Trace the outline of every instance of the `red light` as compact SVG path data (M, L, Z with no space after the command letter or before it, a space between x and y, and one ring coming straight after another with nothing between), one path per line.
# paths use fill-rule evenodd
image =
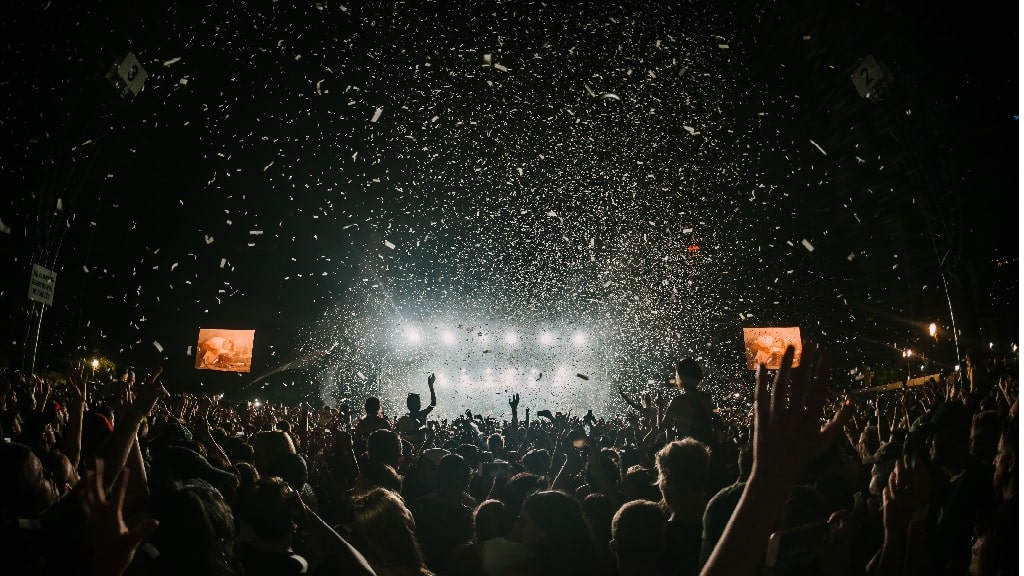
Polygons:
M697 252L700 250L700 246L695 244L688 246L687 251L693 253L693 252Z

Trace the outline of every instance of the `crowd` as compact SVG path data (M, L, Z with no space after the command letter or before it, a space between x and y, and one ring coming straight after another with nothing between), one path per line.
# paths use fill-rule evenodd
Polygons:
M702 368L690 358L676 365L678 390L626 399L632 410L622 415L597 415L581 406L531 412L512 394L508 422L466 412L453 420L434 419L433 377L428 379L429 405L413 392L401 417L383 416L379 399L367 398L360 409L229 402L167 392L158 370L138 380L129 371L113 382L92 382L86 369L72 367L63 383L11 372L0 379L0 573L7 575L287 575L296 574L459 575L932 574L1010 575L1018 572L1018 429L1016 364L973 355L963 372L946 381L870 395L840 396L831 385L829 355L806 345L800 365L794 368L791 348L777 371L757 370L749 415L725 414L701 387Z

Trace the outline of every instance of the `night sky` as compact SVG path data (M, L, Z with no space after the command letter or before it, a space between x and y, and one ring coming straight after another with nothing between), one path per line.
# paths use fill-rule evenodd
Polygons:
M453 414L466 407L501 414L507 394L518 390L532 406L605 407L615 386L651 390L679 357L697 357L719 399L747 389L741 328L794 325L834 350L839 384L856 386L864 369L900 362L900 350L913 347L938 369L956 363L951 308L961 351L990 342L1006 350L1018 338L1018 52L1016 20L921 2L413 2L313 2L265 1L197 4L14 2L6 6L0 124L0 257L5 262L0 298L4 350L12 369L22 366L28 321L27 283L33 261L58 272L55 303L44 315L37 367L57 370L72 358L104 357L121 366L165 366L167 383L176 390L225 391L237 397L339 400L379 393L393 413L410 390L426 394L425 375L438 371L441 409ZM252 374L240 375L192 370L198 328L256 329ZM123 101L104 77L111 65L132 51L150 76L138 97ZM861 97L850 78L869 54L890 69L893 83L877 102ZM937 341L926 336L929 322L940 325Z

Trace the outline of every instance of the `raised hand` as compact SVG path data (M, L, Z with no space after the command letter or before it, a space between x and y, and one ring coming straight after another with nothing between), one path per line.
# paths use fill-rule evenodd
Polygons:
M830 381L831 359L827 353L820 354L815 345L805 345L800 366L793 369L794 349L788 346L773 382L769 382L764 365L759 366L756 377L754 431L754 463L752 474L756 471L788 485L804 467L830 444L852 414L853 404L847 400L832 419L823 426L820 419Z
M84 405L88 400L88 381L85 375L85 368L83 364L79 363L78 365L70 365L67 374L67 381L71 398L71 403Z
M926 513L929 502L931 483L931 478L927 468L922 462L914 466L907 455L897 460L896 465L889 477L887 485L883 489L883 523L887 531L898 530L906 530L915 514Z
M159 376L164 368L160 367L144 381L143 385L138 390L132 406L137 409L145 415L149 415L158 401L170 395L159 380Z
M510 407L513 412L517 411L520 400L520 395L516 392L508 401Z
M130 531L125 523L122 512L129 470L123 470L111 490L112 501L108 500L103 488L104 466L102 457L95 460L95 469L88 469L79 485L78 493L87 527L86 532L91 539L94 555L93 573L118 576L126 570L133 559L137 546L159 526L158 520L150 519L143 520Z
M435 374L431 373L428 377L427 381L428 385L428 387L433 388L436 378Z

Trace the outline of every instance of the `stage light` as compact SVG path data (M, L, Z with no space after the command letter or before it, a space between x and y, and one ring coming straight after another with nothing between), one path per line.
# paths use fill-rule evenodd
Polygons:
M933 337L935 337L937 333L937 326L934 322L929 325L929 335Z
M539 335L538 340L541 344L548 345L552 344L554 341L554 337L551 333L547 332L543 332Z
M573 339L574 344L581 345L585 344L586 340L586 335L582 332L578 332L574 334Z
M518 337L516 333L511 331L507 331L505 335L504 339L507 344L513 345L518 342Z
M262 403L257 399L255 399L253 403L253 406L257 408L261 407L262 405Z
M442 334L442 340L445 344L452 345L455 341L455 335L451 332L447 331Z
M91 362L91 366L94 370L98 368L100 364L99 360L97 359L93 359Z
M419 342L421 338L421 334L416 329L410 329L405 332L405 336L408 341L412 343Z

